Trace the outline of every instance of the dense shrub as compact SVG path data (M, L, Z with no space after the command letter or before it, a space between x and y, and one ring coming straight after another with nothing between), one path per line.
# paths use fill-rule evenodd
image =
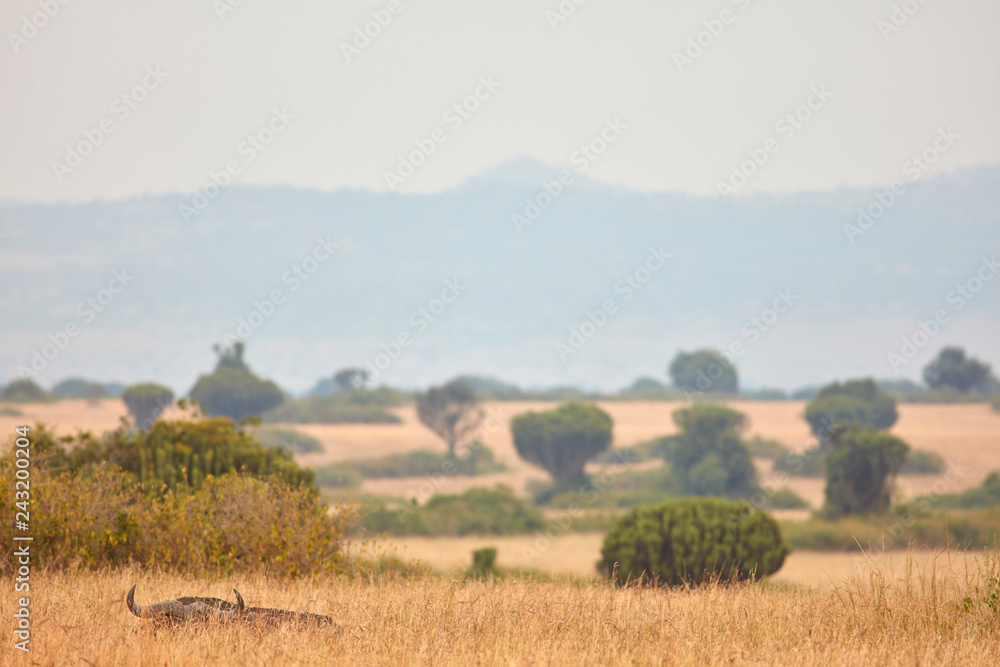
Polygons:
M516 496L509 487L498 485L493 489L473 488L460 495L436 494L423 506L403 504L395 508L384 507L365 513L362 524L369 530L376 533L383 532L396 535L416 534L421 535L500 535L524 533L542 529L546 523L542 514L528 502Z
M52 394L63 398L86 399L93 400L111 397L111 393L105 385L97 382L88 381L82 378L68 378L55 385L52 389Z
M781 442L771 439L764 439L757 435L747 443L752 456L756 458L765 458L777 461L788 455L790 450Z
M775 491L768 496L767 506L771 509L807 509L810 507L809 503L791 489L786 486Z
M609 448L612 437L612 418L597 406L571 402L549 411L524 413L513 418L511 426L515 448L522 459L546 470L558 485L569 485L584 481L584 467L586 463Z
M497 553L497 547L487 547L473 551L473 562L471 567L466 573L466 579L487 579L500 577L503 574L495 564Z
M824 457L829 450L816 445L800 454L790 452L782 457L775 460L773 468L774 472L782 472L790 476L813 477L823 477L825 473Z
M198 490L185 486L160 494L147 494L133 475L109 463L95 464L59 473L48 466L59 458L46 455L59 450L50 433L31 429L31 544L39 565L49 568L77 567L102 568L131 564L189 574L264 571L280 576L295 576L338 571L346 562L342 552L345 529L354 516L350 507L338 506L333 513L309 486L292 486L242 475L208 476ZM13 452L6 452L0 460L0 513L7 518L15 515ZM6 558L0 565L1 574L10 574L15 561Z
M991 472L980 486L968 489L960 493L917 497L913 502L913 506L921 506L947 508L960 508L965 509L995 507L1000 506L1000 472Z
M1000 394L992 396L991 402L991 406L994 411L1000 412Z
M528 488L534 497L536 503L554 508L629 508L639 505L655 504L684 494L681 485L667 464L656 468L643 470L613 469L597 474L579 487L567 487L536 481L529 482Z
M627 513L605 538L598 567L607 576L614 576L617 582L633 582L642 577L662 585L676 586L716 580L729 581L756 579L772 574L780 568L790 549L782 540L778 525L771 517L747 504L717 499L689 499L667 501L659 505L636 508Z
M942 457L937 453L920 450L911 450L907 454L903 463L899 469L898 473L902 475L917 474L941 474L945 469L945 463Z
M251 435L237 430L229 419L217 418L198 421L156 421L148 431L135 432L122 427L99 438L86 432L57 441L43 428L36 431L38 448L48 453L50 467L56 471L75 471L98 467L106 463L117 465L150 491L188 486L198 490L209 476L240 473L258 477L273 477L293 486L302 485L313 488L315 475L312 470L298 466L287 452L280 448L264 448Z
M815 435L825 439L834 425L858 425L883 430L892 426L898 419L895 398L879 389L873 379L848 380L842 385L836 382L821 389L816 396L807 406L805 417Z
M355 402L353 394L348 396L313 396L301 399L287 400L281 405L266 412L262 416L263 422L282 423L319 423L324 424L361 423L402 424L401 418L376 403Z
M53 400L54 397L30 379L26 378L12 381L0 390L0 401L19 402L45 402Z

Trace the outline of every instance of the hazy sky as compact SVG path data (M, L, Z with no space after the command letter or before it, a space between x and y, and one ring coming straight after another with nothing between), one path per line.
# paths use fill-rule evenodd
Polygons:
M581 146L598 138L609 120L618 128L605 153L588 164L588 176L633 188L713 193L736 165L772 142L766 161L740 190L794 190L883 183L903 177L904 161L931 146L939 129L953 128L955 144L930 167L934 172L1000 161L1000 4L993 0L872 1L733 0L679 3L593 0L474 2L397 1L276 3L261 0L173 1L168 3L70 2L47 18L38 0L5 0L0 7L0 91L0 199L79 200L192 190L234 161L237 183L284 184L328 190L346 187L387 190L385 173L440 128L433 154L397 187L402 192L438 191L519 155L568 166ZM378 17L385 23L366 44L355 36ZM66 149L82 142L88 154L74 167ZM811 100L794 128L780 119ZM478 92L464 118L448 110ZM242 142L257 134L274 140L258 149ZM563 22L554 20L560 6L576 8Z

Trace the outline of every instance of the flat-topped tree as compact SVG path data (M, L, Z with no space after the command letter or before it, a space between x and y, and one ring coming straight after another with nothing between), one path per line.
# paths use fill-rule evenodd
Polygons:
M229 417L235 422L249 416L257 416L283 403L284 395L280 388L272 381L262 379L253 374L243 359L245 347L242 342L236 342L232 347L226 348L216 345L214 349L219 358L213 374L200 376L190 392L191 398L198 403L208 415Z
M964 348L952 347L945 347L938 354L923 370L923 377L928 386L934 389L950 387L962 392L977 390L986 391L991 375L991 368L989 364L984 363L973 357L967 357Z
M570 402L550 411L525 413L514 418L511 423L515 447L522 459L546 469L558 486L585 482L584 467L587 462L609 448L612 437L612 418L598 407L577 402Z
M148 430L153 424L162 411L172 403L174 396L172 390L165 386L153 383L142 383L127 387L121 397L133 418L137 427L143 430Z
M479 427L484 415L473 390L463 382L455 380L440 387L432 387L417 397L417 412L421 422L442 438L447 444L449 456L454 457L457 445L465 440Z

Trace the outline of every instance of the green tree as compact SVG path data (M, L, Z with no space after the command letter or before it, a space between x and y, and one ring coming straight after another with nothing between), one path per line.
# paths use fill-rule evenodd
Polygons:
M806 409L805 417L815 435L825 441L834 426L855 424L882 430L890 428L898 419L895 398L879 389L872 378L847 381L843 384L835 382L822 388L808 405Z
M60 382L53 387L52 392L55 395L68 398L81 398L94 400L95 399L107 398L111 395L106 386L100 383L88 381L82 378L69 378Z
M25 379L13 380L0 391L0 400L14 402L45 402L53 400L53 396L30 379L24 378Z
M571 401L547 412L528 412L513 418L511 425L515 447L521 458L546 470L558 486L585 482L584 467L587 462L609 448L612 438L612 419L608 414L596 406Z
M444 440L448 448L449 456L454 458L457 445L467 439L480 425L484 416L474 391L462 381L454 380L440 387L432 387L417 397L417 413L421 422Z
M705 392L735 394L738 390L738 375L734 366L718 352L710 349L704 349L689 353L679 351L667 369L675 387L689 394Z
M890 509L892 482L906 458L910 446L897 437L868 428L853 426L836 426L831 434L832 450L826 456L826 501L823 513L830 518L854 514L882 513Z
M272 381L261 379L254 375L243 360L244 346L242 342L237 342L230 348L214 347L219 359L213 374L200 376L190 392L190 397L199 404L208 415L229 417L235 422L249 416L257 416L281 404L284 399L283 391Z
M740 434L746 423L745 415L722 405L706 404L695 404L675 411L672 418L682 431L668 441L666 457L680 481L684 492L692 495L743 496L753 493L756 489L756 473L748 444L741 440Z
M767 514L747 504L719 499L690 499L671 500L658 505L635 508L626 514L604 539L598 568L607 577L613 576L617 583L637 582L640 578L666 586L696 585L709 581L757 580L778 571L790 549L783 540L777 522Z
M923 370L923 377L926 383L932 388L952 387L962 392L977 390L985 391L991 375L991 367L975 358L967 357L964 349L956 347L946 347L939 352L936 358L929 363Z
M150 428L162 411L172 403L174 396L172 390L167 387L153 383L143 383L130 386L124 391L121 397L133 418L136 426L141 429L146 430Z
M347 368L339 371L333 376L333 380L343 393L349 393L360 390L363 388L370 375L367 370L358 368Z

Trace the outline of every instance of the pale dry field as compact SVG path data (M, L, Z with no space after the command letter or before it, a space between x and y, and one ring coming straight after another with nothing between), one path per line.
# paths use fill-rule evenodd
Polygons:
M951 477L941 475L900 477L896 488L901 499L933 491L952 493L978 485L990 471L1000 470L1000 415L984 404L925 405L899 404L900 419L891 431L908 442L912 447L938 453L955 469ZM313 436L323 444L324 452L298 456L299 462L310 466L421 449L444 452L444 443L419 422L413 405L392 410L404 420L400 425L341 425L295 424L279 425ZM521 461L514 448L509 426L511 418L526 411L551 409L555 404L538 402L493 402L484 404L488 416L479 435L498 459L511 468L510 472L473 478L453 476L440 479L436 492L458 493L474 486L504 483L521 492L531 479L546 480L546 473ZM56 426L59 432L67 433L82 429L98 432L115 428L127 411L120 400L106 399L93 404L83 400L69 400L46 404L8 404L24 413L23 417L0 416L0 434L11 433L18 424L42 421ZM794 451L802 451L815 444L803 417L804 401L737 402L728 405L749 415L748 437L759 436L780 441ZM686 404L682 402L598 402L614 419L614 446L624 446L677 432L670 414ZM361 491L386 495L409 496L425 482L424 478L365 480ZM824 480L793 477L784 483L816 507L822 504ZM766 482L769 464L758 460Z
M464 570L471 565L473 550L488 547L497 547L497 566L509 569L531 569L552 575L596 576L596 567L605 533L576 533L568 532L551 539L538 535L443 537L388 537L386 543L388 551L401 559L414 560L442 572ZM794 551L786 558L782 568L769 579L775 582L828 590L846 583L853 577L866 577L873 569L896 571L909 559L922 568L937 567L938 571L957 577L976 570L974 560L978 552L953 552L946 554L925 549L912 551L898 550L881 553Z
M708 586L691 590L616 589L605 583L566 580L549 583L512 579L496 582L467 582L447 577L276 580L260 575L205 580L140 572L33 574L31 654L14 650L10 632L0 647L0 663L34 665L334 665L803 665L995 665L1000 651L1000 618L981 604L966 612L958 608L971 583L925 569L898 578L887 572L825 590L768 585ZM128 612L123 603L126 590L138 582L137 602L146 604L191 594L232 599L231 587L239 588L250 605L271 606L331 615L343 629L322 628L259 630L217 623L156 630ZM6 628L12 627L13 594L0 596L0 615ZM4 577L0 588L11 592L14 582Z

